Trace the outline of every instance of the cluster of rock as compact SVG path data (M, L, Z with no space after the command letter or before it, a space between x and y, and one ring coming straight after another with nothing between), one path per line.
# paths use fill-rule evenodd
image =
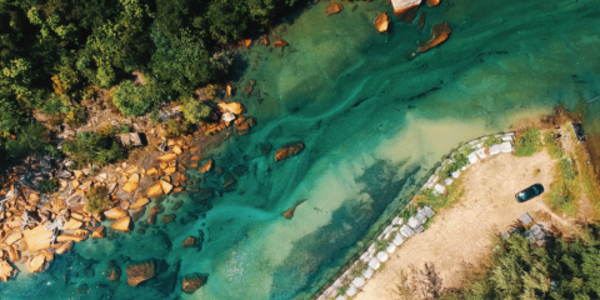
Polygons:
M423 226L428 220L434 216L434 211L429 205L422 208L418 209L416 215L412 216L404 223L404 219L397 215L378 237L376 242L372 243L359 259L330 286L325 290L317 300L335 299L336 300L346 300L350 297L354 297L359 291L381 266L381 264L387 261L392 253L408 239L416 234L421 233L426 230ZM360 271L361 276L355 276L357 269ZM346 291L341 295L340 291Z
M442 170L455 161L451 158L459 153L466 154L461 146L458 151L453 153L448 156L449 158L442 162L441 166L437 168L422 187L421 190L428 189L433 189L432 194L446 194L446 188L444 187L453 184L454 180L459 178L461 174L461 171L464 171L471 165L490 156L497 155L501 153L509 153L514 152L514 132L510 132L508 133L495 135L496 138L500 138L502 142L499 144L495 144L489 147L485 147L485 142L489 137L485 136L480 138L469 141L464 146L469 147L471 151L467 156L468 164L457 170L451 174L451 178L444 178L443 182L440 183L440 178Z
M539 223L534 222L530 215L526 212L520 215L519 220L525 229L522 233L518 228L514 228L502 234L501 236L504 241L508 240L512 235L520 234L532 244L540 246L546 245L549 235L543 225Z
M222 131L234 125L237 131L238 135L242 136L248 134L251 128L256 125L254 118L247 118L242 115L245 111L244 106L238 102L221 102L217 104L219 109L220 117L219 122L210 123L203 125L199 131L194 134L204 132L207 134L213 134L217 132ZM232 88L229 84L229 92L233 91ZM226 135L230 135L229 131Z

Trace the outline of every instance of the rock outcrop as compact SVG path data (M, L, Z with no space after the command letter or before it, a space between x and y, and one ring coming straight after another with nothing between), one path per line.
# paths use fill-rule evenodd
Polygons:
M389 26L389 19L386 13L384 12L376 18L374 23L377 30L381 33L387 33Z
M127 216L127 212L118 207L115 207L111 209L104 212L104 214L108 219L112 219L114 220L123 218Z
M273 47L277 48L280 47L284 47L288 45L287 42L286 42L282 40L280 40L276 41L273 45Z
M116 263L114 260L110 260L108 263L107 274L107 279L114 281L119 281L122 273L121 270L121 269Z
M139 198L129 207L130 210L134 210L144 206L150 202L151 201L147 198Z
M331 15L339 13L342 11L343 11L343 6L337 3L332 1L329 6L325 9L325 13L328 15Z
M128 178L128 180L123 187L123 191L130 193L136 190L138 187L139 182L140 178L139 174L135 173Z
M418 48L418 52L421 53L425 52L439 45L447 40L452 31L447 23L443 22L434 26L432 29L432 35L431 39L426 42L421 42Z
M40 225L32 229L24 230L23 234L28 247L29 252L33 253L49 248L52 240L53 232L45 229L43 225Z
M0 280L6 282L12 277L14 268L6 261L7 260L2 259L0 261Z
M297 142L289 145L278 150L275 155L275 162L281 161L297 155L301 153L304 149L305 145L301 142Z
M26 264L26 267L29 272L33 274L38 272L41 271L45 264L46 260L46 255L43 253L39 253L39 254L29 259Z
M92 239L100 239L105 237L105 228L104 226L100 226L92 232Z
M127 281L130 286L136 286L145 281L154 277L155 275L155 264L154 260L138 263L133 263L127 266L126 270L127 274Z
M162 190L160 182L158 183L157 183L148 188L147 193L147 197L150 198L154 198L163 195L163 190Z
M193 273L185 276L184 275L182 290L186 293L191 294L199 288L203 286L207 283L208 275L209 274L197 273Z
M130 217L124 217L124 218L116 220L111 224L111 228L122 232L126 232L130 231L131 219Z

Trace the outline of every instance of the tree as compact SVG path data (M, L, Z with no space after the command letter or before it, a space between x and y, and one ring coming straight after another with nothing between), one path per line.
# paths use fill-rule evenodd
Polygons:
M184 113L185 119L189 122L194 123L198 123L206 119L210 116L211 112L211 108L206 104L202 102L195 100L191 99L184 102L186 103L179 108Z
M139 116L144 114L158 102L157 94L149 92L148 87L142 86L136 86L132 81L123 81L117 88L114 94L113 101L120 112L127 116Z

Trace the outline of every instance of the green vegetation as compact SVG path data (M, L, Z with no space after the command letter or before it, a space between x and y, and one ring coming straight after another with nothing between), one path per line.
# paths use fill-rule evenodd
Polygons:
M126 125L121 125L119 129L119 133L127 133L131 132L131 128L130 127Z
M106 187L102 186L96 187L91 187L89 191L85 193L85 197L88 202L86 206L86 211L101 213L107 209L111 202L108 196L108 191Z
M139 116L145 113L158 102L159 98L153 92L149 87L143 86L136 86L132 81L125 81L118 85L114 94L113 102L117 108L123 115L130 116Z
M494 135L489 135L487 139L484 142L484 146L486 147L490 147L497 144L501 144L503 142L501 138Z
M37 153L48 152L58 156L58 154L55 148L47 145L46 142L47 131L44 127L38 124L19 125L13 136L6 131L0 131L0 165L4 164L11 160L20 159L32 154ZM4 120L0 120L1 123Z
M78 134L76 139L68 141L63 144L63 151L68 154L73 161L80 167L81 167L89 163L104 164L118 159L123 157L125 153L125 150L118 141L116 141L112 135L102 135L91 132L83 132Z
M463 153L459 153L454 156L454 162L446 166L442 171L439 177L443 180L450 177L452 173L460 169L465 166L469 163L468 159Z
M541 133L539 129L535 128L531 128L526 130L523 135L517 138L515 144L515 156L530 156L537 152L542 151L543 147L541 139Z
M559 162L555 168L554 181L550 187L550 191L545 194L545 198L549 203L552 210L559 212L563 212L570 216L574 216L577 212L577 207L576 205L581 193L581 189L579 183L576 163L570 158L564 158L559 160Z
M167 122L167 127L164 134L168 137L174 137L179 136L186 133L190 130L191 126L191 124L186 122L180 123L173 119L169 119Z
M467 282L466 286L460 289L447 291L439 298L444 300L463 299L471 300L480 299L550 299L554 300L563 299L600 299L600 239L598 226L594 225L585 229L581 237L574 240L568 240L560 238L544 247L534 247L520 235L514 235L505 242L498 241L496 250L481 274L474 274Z
M582 183L583 189L587 197L594 207L595 217L596 221L600 216L600 189L594 169L593 165L587 163L587 160L583 150L581 147L575 147L575 160L579 168L580 173L579 175Z
M208 118L211 112L211 108L206 104L202 102L192 99L188 99L184 105L180 106L180 111L184 112L185 119L189 122L194 123L198 123Z
M447 187L446 185L447 195L435 195L432 193L432 189L426 189L421 193L415 196L413 200L415 204L410 208L414 207L414 211L404 210L408 212L408 216L416 214L416 207L431 206L433 210L438 210L451 207L462 197L464 191L463 191L461 183L459 177L455 183Z
M59 188L59 185L57 180L52 180L44 179L46 180L42 180L39 185L39 188L41 192L47 194L56 192Z
M559 143L554 133L548 130L545 134L544 139L544 143L548 152L549 155L554 159L560 159L564 154L564 152Z

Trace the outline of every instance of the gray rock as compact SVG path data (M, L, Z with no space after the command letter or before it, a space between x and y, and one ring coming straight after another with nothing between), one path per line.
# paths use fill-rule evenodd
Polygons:
M400 232L404 237L408 238L414 235L415 233L415 231L409 226L405 224L401 227Z
M409 218L407 222L407 225L414 229L415 228L421 224L419 220L415 217L413 216Z
M532 219L527 212L524 212L519 218L519 219L524 225L528 225L534 221Z

